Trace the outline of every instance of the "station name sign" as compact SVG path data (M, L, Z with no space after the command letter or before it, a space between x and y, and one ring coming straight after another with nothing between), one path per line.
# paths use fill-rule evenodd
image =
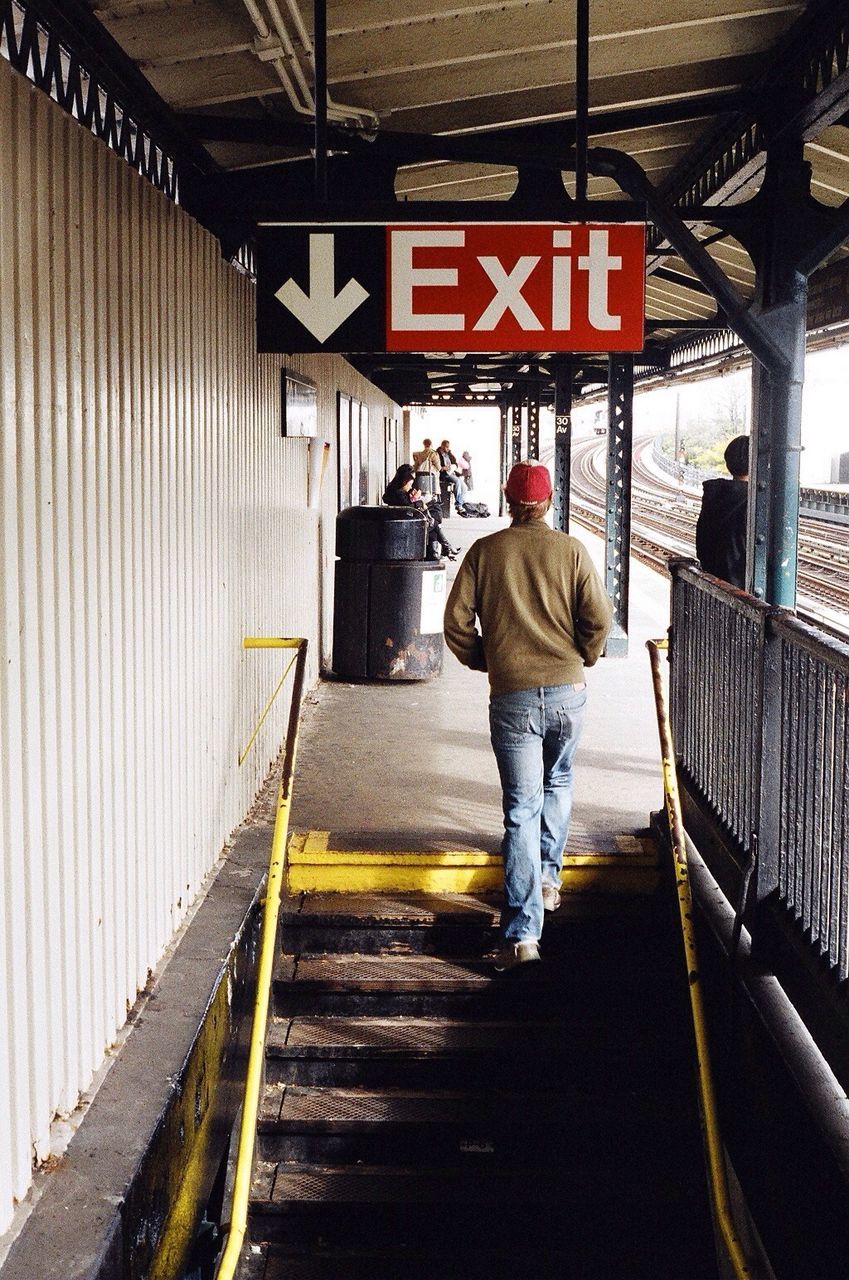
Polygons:
M257 335L259 352L391 352L441 350L493 352L523 350L586 351L639 351L643 345L645 261L644 223L541 222L261 224L257 233Z

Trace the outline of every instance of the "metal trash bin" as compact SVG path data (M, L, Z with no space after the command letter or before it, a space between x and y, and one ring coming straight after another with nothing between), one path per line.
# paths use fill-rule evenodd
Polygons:
M415 508L358 506L345 509L337 516L334 614L333 625L333 671L345 680L425 680L441 674L443 654L442 622L446 595L447 572L443 563L426 559L427 517Z

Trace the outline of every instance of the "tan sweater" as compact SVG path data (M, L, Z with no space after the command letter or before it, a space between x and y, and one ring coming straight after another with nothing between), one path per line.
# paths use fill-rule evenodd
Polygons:
M592 666L600 656L613 614L607 594L583 544L568 535L552 530L542 519L523 525L515 525L474 542L464 558L447 601L444 620L445 641L461 663L475 670L487 670L492 695L521 689L582 682L584 666ZM481 635L476 632L475 616L480 620Z

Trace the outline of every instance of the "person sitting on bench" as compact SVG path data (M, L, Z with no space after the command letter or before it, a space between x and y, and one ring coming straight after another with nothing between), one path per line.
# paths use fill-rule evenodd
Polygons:
M441 504L438 499L428 501L427 495L422 495L414 487L414 472L411 464L402 464L396 472L383 495L383 501L386 505L401 506L414 506L423 511L428 521L428 532L427 559L440 559L443 552L449 559L454 560L459 552L459 548L452 547L442 527L442 517Z
M450 450L450 444L449 440L442 440L437 451L441 465L440 474L440 483L443 488L453 490L457 515L463 515L466 492L466 487L456 458Z

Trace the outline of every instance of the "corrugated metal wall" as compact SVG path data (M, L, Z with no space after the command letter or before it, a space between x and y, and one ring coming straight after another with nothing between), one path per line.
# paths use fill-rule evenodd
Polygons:
M283 666L279 654L241 651L244 634L302 634L313 640L311 679L327 649L336 486L331 468L318 510L307 509L308 441L280 438L280 360L254 354L253 285L221 260L216 242L0 59L0 802L0 1232L30 1183L33 1158L47 1155L53 1116L73 1108L268 770L284 730L283 698L242 770L235 762ZM383 480L383 425L393 407L339 357L316 357L296 362L319 383L319 423L334 442L337 388L370 404L372 499Z

